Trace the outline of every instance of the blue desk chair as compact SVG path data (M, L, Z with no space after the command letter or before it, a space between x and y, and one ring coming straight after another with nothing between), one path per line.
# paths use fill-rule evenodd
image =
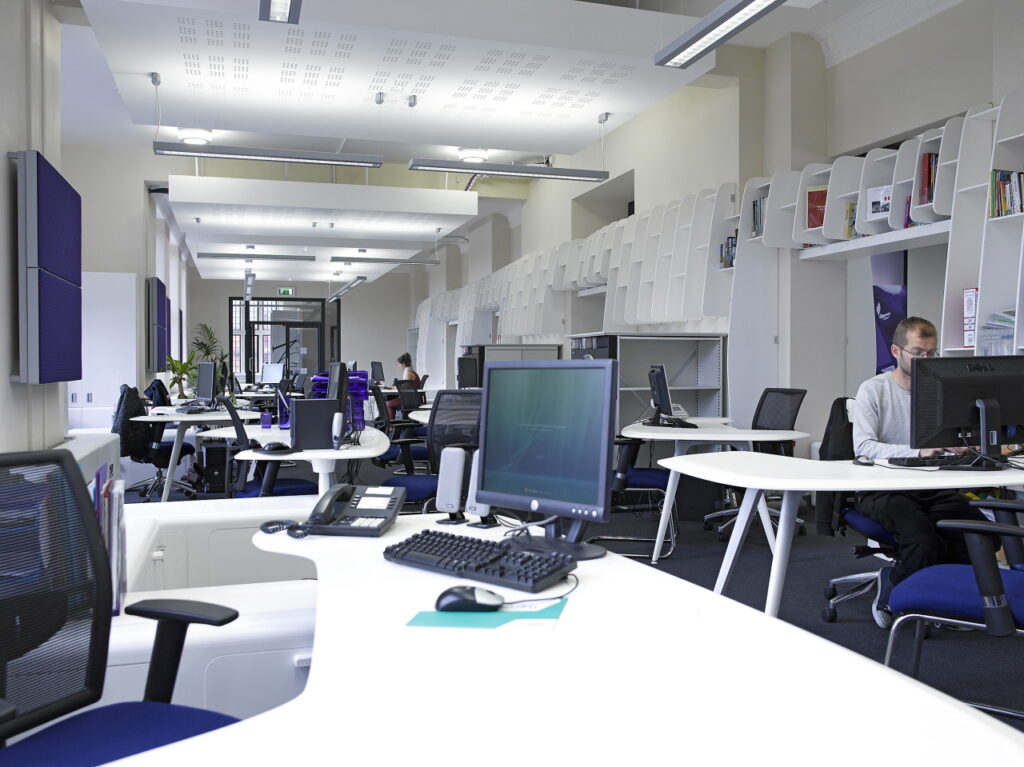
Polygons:
M910 675L916 677L919 671L921 650L926 628L929 623L985 631L989 636L1006 637L1024 633L1024 529L1016 524L1016 512L1024 511L1024 503L1005 501L980 501L973 505L994 509L998 521L944 520L937 523L940 529L961 531L965 536L971 561L970 565L945 564L928 567L914 573L894 586L889 598L889 607L895 618L891 629L884 662L888 666L892 665L897 638L904 626L915 625ZM970 703L978 709L1024 720L1024 712L978 703ZM1010 568L1000 569L995 554L998 540L1002 544Z
M414 421L390 417L385 398L378 385L374 384L370 386L377 414L373 422L375 427L387 435L391 443L386 452L370 460L376 466L384 468L402 461L405 466L405 474L415 474L414 465L416 461L426 461L427 455L425 443L426 427ZM407 455L403 455L402 445L410 445Z
M427 427L426 445L430 474L409 474L384 481L383 486L396 486L406 488L406 504L419 504L422 510L426 510L430 502L436 498L441 455L444 447L459 446L468 449L476 448L478 442L481 400L481 390L440 390L436 396ZM405 451L411 445L402 445Z
M0 562L4 563L0 583L0 743L97 702L102 697L111 624L112 588L107 551L82 474L70 452L57 450L0 454ZM193 623L221 626L237 618L237 611L213 604L180 600L148 600L125 607L125 613L159 621L142 702L114 704L79 712L0 750L0 765L27 767L34 765L98 765L228 725L236 719L216 712L170 704L188 626Z
M226 473L230 480L226 483L232 497L245 498L273 496L319 495L318 483L298 478L279 478L280 461L256 461L256 477L248 481L249 461L231 461ZM248 437L243 423L229 397L220 394L217 399L229 414L236 433L235 448L231 454L247 449L258 448L259 444Z

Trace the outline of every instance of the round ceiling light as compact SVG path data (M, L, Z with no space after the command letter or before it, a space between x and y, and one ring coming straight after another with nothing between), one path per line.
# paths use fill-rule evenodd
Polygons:
M482 163L487 162L488 156L488 151L483 149L463 148L458 148L458 156L460 161L470 163Z
M197 145L205 145L210 143L212 139L212 131L207 129L195 128L178 128L178 134L179 140L186 144Z

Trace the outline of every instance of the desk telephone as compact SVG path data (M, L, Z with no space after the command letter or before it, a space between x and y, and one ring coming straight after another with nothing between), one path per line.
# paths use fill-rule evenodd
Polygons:
M300 538L309 535L325 535L378 537L392 527L406 497L405 487L374 487L339 484L331 487L321 496L306 522L300 524L290 520L276 520L263 523L261 530L267 534L286 530L290 536Z

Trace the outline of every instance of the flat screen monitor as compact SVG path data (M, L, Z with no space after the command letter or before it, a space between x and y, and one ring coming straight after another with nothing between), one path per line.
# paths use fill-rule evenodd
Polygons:
M911 446L915 448L967 447L980 446L983 457L978 459L979 467L1003 468L1006 464L999 460L1000 445L1020 442L1024 419L1024 356L994 356L932 359L914 358L911 370Z
M264 384L276 384L282 379L284 371L284 367L283 363L264 363L262 368L260 381Z
M371 361L370 380L373 382L380 383L384 381L384 375L383 366L380 361Z
M329 368L329 372L326 399L338 399L339 384L341 379L341 370L345 367L343 363L337 362L331 362Z
M457 374L458 388L475 388L480 386L479 365L479 358L472 355L461 356L457 360Z
M525 547L561 551L582 560L604 556L603 548L582 542L585 522L606 522L609 516L613 442L616 423L615 400L617 369L615 360L560 360L556 361L487 362L484 369L479 448L478 500L497 508L538 513L551 519L544 523L546 537L516 541ZM559 518L567 520L565 533L560 530Z
M197 398L203 401L207 406L211 406L215 397L215 363L211 362L198 362L197 389Z
M352 371L358 370L358 362L354 360L346 362L347 370Z
M650 367L648 375L652 402L655 411L650 418L643 422L644 425L655 426L680 426L685 424L685 419L673 417L673 406L664 365L656 364Z

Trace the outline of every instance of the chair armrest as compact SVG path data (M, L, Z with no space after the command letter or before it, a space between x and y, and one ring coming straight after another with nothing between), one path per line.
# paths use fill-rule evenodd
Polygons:
M617 436L614 440L614 446L637 445L641 445L645 441L637 438L629 438L621 436Z
M447 447L461 448L465 450L474 450L478 448L478 443L466 443L451 443L444 446Z
M425 438L408 437L402 438L391 439L390 442L393 445L399 445L399 446L408 444L408 445L421 443L425 442Z
M983 500L973 500L969 502L972 507L983 508L989 508L995 510L1004 510L1020 512L1024 512L1024 501L1005 499L987 499Z
M234 621L238 616L238 611L215 604L187 600L157 599L138 602L125 608L125 614L158 620L147 679L144 700L169 703L172 698L188 626L193 623L221 626Z
M986 509L991 509L997 523L1001 523L1013 526L1017 525L1017 512L1024 512L1024 503L1013 500L991 499L993 500L970 501L971 507ZM1007 560L1013 567L1024 567L1024 541L1017 538L1004 538L1003 545Z
M12 703L0 697L0 724L3 724L16 716L17 712L16 706Z
M965 520L942 520L937 523L938 528L963 532L978 588L984 603L983 611L986 624L986 633L993 636L1010 636L1016 632L1016 624L1005 597L1005 588L995 555L993 536L1013 536L1017 539L1024 535L1024 529L1017 526L985 521Z

